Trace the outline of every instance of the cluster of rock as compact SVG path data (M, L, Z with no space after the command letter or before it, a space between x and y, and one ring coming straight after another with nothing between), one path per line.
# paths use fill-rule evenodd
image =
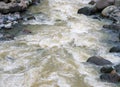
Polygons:
M93 15L100 14L102 18L103 17L107 18L113 21L113 23L108 25L104 25L103 28L110 29L114 30L115 32L116 30L119 35L118 39L120 40L120 0L90 0L92 1L88 3L93 5L93 7L85 7L81 8L78 10L78 14ZM117 47L112 47L109 52L120 52L120 46L115 46Z
M15 23L16 24L20 18L21 19L22 19L20 13L21 12L26 10L29 6L33 4L41 2L38 0L1 0L0 3L0 29L9 29L13 27Z
M99 56L93 56L89 58L88 58L87 62L94 64L101 67L100 70L101 76L100 74L100 78L102 81L113 82L111 83L116 83L120 82L120 64L115 65L115 64L112 63L112 62L105 59Z
M118 35L119 34L118 38L120 41L120 0L90 0L92 1L88 3L92 5L92 7L85 7L81 8L78 10L78 14L83 14L88 16L95 15L95 16L98 15L102 18L106 18L112 20L112 23L108 25L104 25L103 28L112 29L113 31L117 31ZM103 66L102 67L100 70L101 73L100 78L101 80L110 82L115 83L116 83L120 82L120 64L116 65L109 61L101 57L95 56L91 57L86 61L88 62L99 66ZM120 52L120 45L119 45L115 47L113 47L108 51L111 52L118 52L116 53Z

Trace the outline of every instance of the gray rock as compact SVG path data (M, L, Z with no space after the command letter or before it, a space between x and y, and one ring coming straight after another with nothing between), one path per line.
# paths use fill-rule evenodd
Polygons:
M112 47L109 52L114 53L119 53L120 51L120 46L116 46L118 47Z
M112 74L111 73L107 74L102 74L100 77L101 80L109 82L116 83L120 82L120 76L116 73Z
M93 56L89 58L88 58L87 62L97 65L101 66L108 65L112 65L113 63L108 60L105 59L99 56Z
M103 16L108 17L109 17L112 12L116 9L117 9L117 7L113 5L112 5L110 6L109 6L102 10L102 12L101 12Z

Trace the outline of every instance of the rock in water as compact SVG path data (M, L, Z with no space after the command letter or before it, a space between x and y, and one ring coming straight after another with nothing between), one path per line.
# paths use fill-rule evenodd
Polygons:
M120 76L116 73L112 74L111 73L107 74L102 74L100 77L100 79L108 82L116 83L120 82Z
M118 47L112 47L109 52L116 52L116 53L120 52L120 46L116 46Z
M91 15L92 13L93 8L87 7L82 7L84 8L81 8L78 10L78 14Z
M100 71L102 73L110 73L115 69L111 66L105 66L101 68Z
M104 9L103 8L102 14L103 16L108 17L109 17L111 12L113 12L116 8L117 10L117 7L113 5L111 6L109 6Z
M105 59L99 56L93 56L89 58L88 58L87 62L97 65L101 66L108 65L112 65L113 63L108 60Z
M108 6L113 5L114 4L114 0L98 0L96 3L95 7L99 10L101 10L107 7Z

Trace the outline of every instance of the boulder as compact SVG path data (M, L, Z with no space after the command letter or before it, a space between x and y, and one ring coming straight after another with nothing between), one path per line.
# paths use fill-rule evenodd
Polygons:
M111 24L109 25L104 25L103 28L106 28L118 31L120 30L120 24Z
M111 74L113 73L111 73L107 74L105 73L101 75L100 78L102 81L113 82L111 83L116 83L120 82L120 76L116 73Z
M120 52L120 46L115 46L117 47L112 47L109 52L113 53L117 53Z
M117 73L118 72L120 75L120 64L115 65L114 67Z
M101 12L103 16L108 17L110 16L110 12L111 14L116 8L117 10L117 7L113 5L109 6L102 10L102 12Z
M88 58L87 62L97 65L101 66L108 65L112 65L113 63L108 60L105 59L99 56L93 56L89 58Z
M98 0L96 3L95 7L99 10L101 10L109 6L114 4L114 0Z
M100 71L102 73L110 73L115 69L111 66L105 66L101 68Z
M89 7L82 7L84 8L80 8L77 13L80 14L88 15L92 15L93 13L93 8Z

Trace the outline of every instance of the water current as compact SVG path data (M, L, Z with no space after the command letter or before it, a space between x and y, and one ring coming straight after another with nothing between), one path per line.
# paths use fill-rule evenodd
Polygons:
M0 42L0 87L120 87L115 84L104 82L99 79L100 74L99 71L99 67L86 63L85 63L88 58L94 55L101 56L115 63L117 63L120 61L119 54L109 53L109 49L114 45L114 41L117 41L118 39L116 34L102 28L103 24L109 23L109 21L105 20L100 21L96 19L91 18L81 14L77 14L78 9L84 6L86 6L89 0L44 0L37 6L32 6L29 10L33 13L39 13L35 15L35 20L26 21L22 24L26 25L25 28L33 32L29 35L18 35L14 40L10 41Z

